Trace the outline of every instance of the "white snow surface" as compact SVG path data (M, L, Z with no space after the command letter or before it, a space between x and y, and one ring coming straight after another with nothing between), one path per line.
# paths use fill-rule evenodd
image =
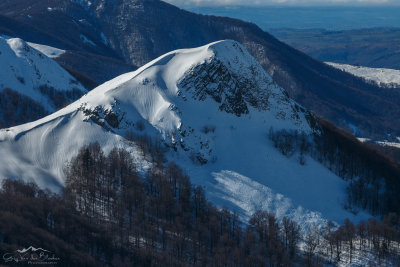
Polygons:
M43 105L50 113L56 110L51 100L40 91L39 87L45 85L59 91L68 91L75 88L83 92L87 91L79 82L55 62L43 53L39 51L44 49L48 52L57 54L56 50L40 45L29 45L21 39L17 38L9 38L0 36L0 90L7 88L11 89L29 97ZM36 48L40 48L38 51Z
M376 83L378 86L382 87L395 88L400 87L400 70L391 69L383 68L371 68L367 67L336 63L326 62L326 64L330 65L336 68L352 74L355 76L361 77L367 81Z
M384 141L378 141L374 142L382 146L386 146L400 148L400 143L398 142L390 142L386 140Z
M45 45L28 42L27 42L29 46L30 46L39 51L45 55L50 58L56 58L60 56L66 52L66 51L61 49Z
M177 162L191 178L193 184L204 186L209 200L220 206L226 206L236 211L243 220L247 220L256 209L265 209L276 214L280 218L287 216L296 220L305 228L325 224L328 219L340 223L347 217L356 222L370 216L362 211L355 215L343 209L346 183L327 169L312 159L307 157L305 166L300 165L296 156L288 158L275 149L268 137L269 129L292 129L309 133L313 132L306 119L304 111L299 111L300 106L286 96L281 88L275 85L271 78L240 44L233 41L220 41L198 48L173 51L152 61L136 71L122 75L96 88L71 105L38 121L0 131L0 177L34 181L57 192L64 184L63 166L76 154L81 146L97 140L107 153L114 145L132 150L141 171L150 166L142 157L135 145L122 138L128 130L160 138L172 148L167 154L168 160ZM227 96L222 95L219 103L211 96L206 94L202 96L198 89L216 93L223 79L219 76L228 73L238 81L250 82L252 86L247 93L256 95L258 99L264 99L267 105L251 106L247 100L248 113L238 116L220 109ZM119 127L111 127L105 118L111 112L119 117ZM226 68L224 73L208 73L208 69L218 66ZM198 87L195 82L205 75L210 84ZM98 124L91 118L91 110L97 110ZM136 126L138 121L145 123L145 130L139 131ZM208 162L202 165L195 159L199 156ZM208 127L211 131L204 131L204 125Z

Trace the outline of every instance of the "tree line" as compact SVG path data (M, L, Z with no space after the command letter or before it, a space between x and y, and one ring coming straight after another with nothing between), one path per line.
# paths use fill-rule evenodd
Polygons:
M9 88L5 88L4 90L0 91L0 105L1 109L0 114L0 128L5 128L36 120L48 115L48 113L41 104L24 95L21 94Z
M132 136L143 147L142 153L150 160L151 166L145 174L140 173L131 154L124 149L116 148L105 154L98 143L82 147L76 156L65 166L66 184L62 194L55 194L39 188L34 184L4 179L0 195L0 251L13 251L30 245L49 249L60 258L59 266L274 266L319 266L329 262L333 264L353 262L359 253L370 253L377 263L399 264L400 219L394 213L380 222L373 219L355 226L348 220L339 229L331 223L304 233L296 222L288 218L279 219L265 211L257 211L245 225L239 220L238 215L225 208L219 208L207 201L203 187L191 185L189 177L174 163L166 161L160 146L152 146L155 142L149 137Z
M298 244L300 240L300 226L286 217L282 226L273 215L266 212L256 212L246 227L240 222L237 215L224 208L219 209L206 200L205 193L202 187L192 185L188 176L174 163L165 164L162 160L150 160L153 164L144 177L139 176L131 154L124 150L115 148L106 156L97 142L81 149L77 156L70 162L66 169L67 180L63 198L71 208L89 220L93 224L100 224L112 238L117 251L126 249L128 253L118 257L117 265L160 266L166 265L225 266L263 266L268 263L272 266L291 266L294 260L298 260ZM158 149L145 149L143 153L158 159L160 158ZM151 142L151 137L141 137L142 147Z
M348 183L346 207L354 212L360 209L367 210L373 214L383 216L389 213L394 212L400 215L400 166L398 162L384 155L373 147L360 142L351 135L339 129L329 122L319 119L319 134L310 135L294 130L280 130L276 131L271 128L269 132L269 137L273 142L275 147L288 157L297 156L300 164L306 164L306 155L321 163Z

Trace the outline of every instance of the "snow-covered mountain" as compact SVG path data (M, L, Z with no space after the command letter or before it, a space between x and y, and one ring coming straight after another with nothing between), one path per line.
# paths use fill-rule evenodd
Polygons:
M63 167L78 151L80 147L97 140L106 152L116 145L130 150L135 156L138 167L145 171L149 164L135 144L123 138L129 130L138 135L145 134L162 140L169 149L167 156L170 161L175 161L184 168L194 183L205 187L209 199L219 205L226 205L239 213L244 219L258 209L266 209L277 214L278 218L288 216L306 225L323 224L327 218L341 223L347 216L355 222L367 215L360 212L357 216L343 209L346 183L310 157L303 166L294 158L288 158L275 149L268 135L271 128L275 130L285 129L308 133L318 133L317 129L310 126L312 115L288 97L284 90L277 86L272 79L242 45L233 41L220 41L198 48L173 51L164 55L145 65L136 71L122 75L96 88L76 102L53 114L34 122L0 131L0 177L32 181L56 191L64 185Z
M22 38L28 41L64 49L67 51L55 60L63 66L93 81L87 84L94 87L93 82L100 84L119 75L130 71L170 51L182 48L197 47L217 40L230 39L240 42L253 55L279 86L285 89L294 100L351 133L350 124L355 126L363 137L382 140L388 135L400 136L400 124L394 123L400 119L399 92L394 92L389 95L379 92L379 87L313 59L280 41L253 24L230 18L200 15L183 10L160 0L98 0L94 1L82 0L14 0L0 2L0 33Z
M362 78L369 82L376 84L381 87L390 88L400 88L400 70L389 69L385 68L374 68L344 64L329 62L325 62L329 65Z
M38 44L30 42L27 42L29 46L30 46L44 54L48 57L51 58L56 58L60 56L66 52L65 50L53 47L46 45Z
M74 78L54 61L19 38L13 38L7 39L0 36L0 90L8 88L21 94L27 96L41 104L48 112L54 112L59 106L57 102L57 93L64 96L66 101L72 101L74 94L79 95L88 91Z
M12 126L39 119L74 101L87 92L87 89L50 57L54 58L64 53L65 51L53 47L31 43L27 43L21 39L17 38L11 38L4 36L0 36L0 128Z

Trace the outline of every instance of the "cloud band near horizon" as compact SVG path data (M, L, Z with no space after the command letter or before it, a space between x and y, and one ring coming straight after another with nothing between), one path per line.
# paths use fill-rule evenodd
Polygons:
M389 5L400 5L400 0L162 0L178 6L230 6L238 5L249 6L276 5L280 5L313 6L336 5L347 6L380 5L384 6Z

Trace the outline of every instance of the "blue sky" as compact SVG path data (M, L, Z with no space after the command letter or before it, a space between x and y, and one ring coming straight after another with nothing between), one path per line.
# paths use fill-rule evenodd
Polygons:
M215 6L242 5L246 6L269 5L278 5L285 6L289 5L296 6L322 6L326 5L349 6L362 6L375 5L384 6L392 5L399 6L400 4L400 0L163 0L165 1L178 6Z

